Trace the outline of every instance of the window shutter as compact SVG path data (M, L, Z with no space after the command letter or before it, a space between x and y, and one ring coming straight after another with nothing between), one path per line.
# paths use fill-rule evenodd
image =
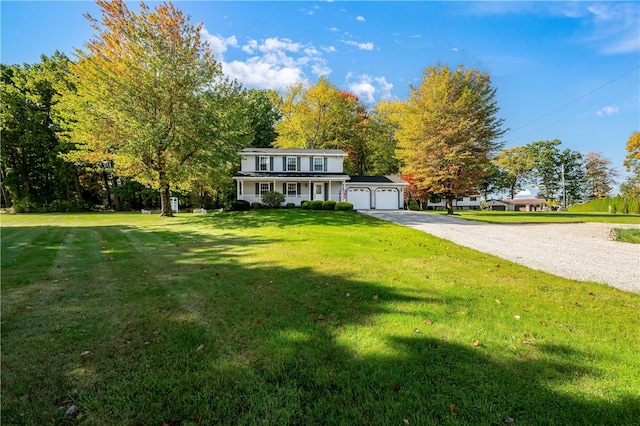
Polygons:
M274 161L273 157L269 157L270 163L270 171L273 171L274 165Z
M287 184L286 182L282 184L282 194L287 195Z
M301 167L301 161L300 157L297 157L297 164L296 171L300 171Z
M255 171L259 171L259 156L256 156L255 159Z
M327 166L328 160L325 156L324 161L324 171L327 171Z
M310 157L309 160L310 164L309 169L309 171L313 172L314 171L313 164L313 157Z
M258 195L259 195L260 190L259 189L259 183L256 182L255 185L255 194Z
M275 184L271 183L269 185L270 192L273 192L274 190L274 185Z
M301 183L297 183L296 196L300 196L301 192Z
M286 156L282 158L282 169L283 171L287 171L287 158Z

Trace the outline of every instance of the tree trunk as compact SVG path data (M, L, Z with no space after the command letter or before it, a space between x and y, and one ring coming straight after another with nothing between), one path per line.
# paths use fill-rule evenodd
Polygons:
M112 210L112 206L111 193L110 186L107 173L103 168L102 173L102 175L104 182L106 192L107 206L109 210Z
M161 216L169 217L173 217L173 213L171 208L170 195L170 184L166 179L166 175L164 172L160 172L159 175L160 188L161 202Z
M453 207L453 197L447 195L446 200L447 215L452 215L454 214Z

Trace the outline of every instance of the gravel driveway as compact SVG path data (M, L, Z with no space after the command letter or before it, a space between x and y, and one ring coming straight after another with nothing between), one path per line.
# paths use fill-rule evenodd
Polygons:
M616 225L600 223L528 224L495 224L472 221L436 214L397 210L393 211L382 211L370 210L359 212L381 219L417 229L433 235L476 250L494 255L528 267L571 279L599 282L624 290L640 293L640 245L612 241L612 228L631 227L640 228L640 225Z

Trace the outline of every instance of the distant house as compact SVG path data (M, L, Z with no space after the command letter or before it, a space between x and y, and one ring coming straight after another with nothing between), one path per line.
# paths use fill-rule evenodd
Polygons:
M453 202L453 206L454 210L459 210L480 209L482 198L480 194L469 194L471 195L462 196L454 198ZM427 205L427 209L442 210L446 209L446 202L445 198L438 196L431 196L428 200Z
M509 211L518 211L529 212L542 211L548 207L545 199L507 199L505 200L491 200L487 201L487 205L490 210Z
M285 149L263 148L245 148L239 152L241 159L240 171L232 178L236 181L237 199L252 202L261 202L263 193L274 191L282 193L285 197L285 203L292 203L299 206L303 201L320 200L348 201L354 204L354 209L398 209L403 207L405 181L396 176L350 176L343 172L343 163L347 153L338 149Z

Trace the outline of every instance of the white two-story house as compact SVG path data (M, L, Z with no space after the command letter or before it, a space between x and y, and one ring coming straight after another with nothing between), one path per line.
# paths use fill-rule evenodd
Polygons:
M343 163L347 154L339 149L285 149L263 148L246 148L238 152L241 158L240 171L233 177L236 182L237 199L251 202L262 202L261 196L267 192L274 191L282 193L285 197L285 204L292 203L299 207L303 201L316 200L350 201L356 209L397 209L403 207L405 181L395 176L375 176L359 177L346 175L343 170Z

